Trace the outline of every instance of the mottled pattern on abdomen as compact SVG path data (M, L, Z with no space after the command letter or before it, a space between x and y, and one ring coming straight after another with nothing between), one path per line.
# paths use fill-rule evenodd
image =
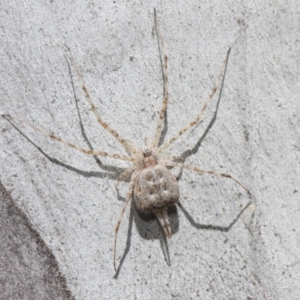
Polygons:
M146 211L152 211L156 209L161 209L173 205L178 201L179 197L179 188L178 183L176 179L171 173L168 169L162 166L156 165L156 166L149 168L144 169L139 175L136 181L134 189L134 198L137 206L139 210Z

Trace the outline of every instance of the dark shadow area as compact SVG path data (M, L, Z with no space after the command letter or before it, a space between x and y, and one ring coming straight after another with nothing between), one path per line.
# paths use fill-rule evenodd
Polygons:
M169 249L166 235L163 233L161 236L160 240L159 238L161 248L164 256L164 258L168 266L171 266L171 262L169 253Z
M153 213L146 213L139 211L136 207L135 203L134 202L135 214L135 222L138 232L142 238L147 240L158 239L165 235L163 230L160 225L156 217ZM177 207L174 205L168 208L168 216L171 228L172 234L176 234L178 232L179 226L178 211Z
M59 265L51 251L37 232L33 228L24 212L17 206L14 200L0 181L0 271L0 289L1 299L56 299L58 300L75 299L68 287L66 279L60 271Z
M221 226L209 224L202 224L195 222L191 215L190 215L180 202L178 202L178 205L188 220L192 226L198 229L210 230L214 230L218 231L227 232L231 229L238 220L240 217L244 212L251 204L253 202L248 202L246 205L239 213L233 221L227 226Z
M154 214L150 213L144 213L138 210L134 201L131 201L130 210L129 223L128 227L127 236L126 246L116 272L114 276L114 280L118 278L120 271L127 255L129 253L131 242L130 238L132 233L133 219L140 236L144 239L150 240L157 239L160 241L162 252L167 265L171 265L170 259L167 239L162 228ZM168 208L168 215L172 232L173 234L177 233L179 228L178 211L175 205Z
M139 235L144 239L150 240L157 239L159 240L164 258L168 266L170 266L171 262L169 253L168 242L165 234L154 214L148 213L144 213L138 210L136 206L134 201L131 202L130 211L129 223L128 228L126 246L114 277L114 280L118 278L121 268L130 249L133 220L134 219ZM212 230L216 231L227 232L234 226L241 216L245 211L253 202L248 202L242 210L238 214L228 226L223 226L208 224L201 224L196 222L193 218L183 206L180 201L177 202L178 206L181 210L192 226L198 229L207 230ZM168 215L171 227L172 233L173 234L177 233L179 229L179 224L178 211L177 206L173 205L168 210Z

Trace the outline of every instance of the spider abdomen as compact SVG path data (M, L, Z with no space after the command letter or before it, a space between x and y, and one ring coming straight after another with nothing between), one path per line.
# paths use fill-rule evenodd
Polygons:
M144 169L139 175L135 182L134 193L134 198L137 206L139 210L146 211L151 211L164 208L173 205L178 201L179 197L179 188L178 183L176 179L171 173L168 169L162 166L157 165L152 167Z

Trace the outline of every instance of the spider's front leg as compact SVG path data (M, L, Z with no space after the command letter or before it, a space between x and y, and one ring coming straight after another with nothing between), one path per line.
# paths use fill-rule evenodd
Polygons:
M163 89L164 97L163 95L163 100L160 112L158 118L156 129L151 145L151 149L155 149L159 146L158 145L161 135L162 126L165 115L166 110L167 108L169 95L168 88L168 57L166 51L166 50L162 36L159 28L156 14L156 10L154 8L154 17L156 28L158 39L158 46L162 45L161 46L162 51L163 59L161 59L162 63L163 79L164 88ZM160 59L161 57L161 51L159 51L160 55Z
M212 90L205 102L202 108L194 120L190 122L184 127L176 134L167 141L162 144L158 149L158 153L163 153L172 144L183 134L201 122L203 113L204 113L208 105L217 91L218 90L222 90L223 85L229 57L231 51L230 47L228 51L227 50L226 56L219 74L215 85Z
M15 127L14 123L10 120L15 120L28 127L38 132L51 139L59 142L69 147L77 150L85 154L99 156L108 157L125 161L132 162L133 158L130 156L115 154L109 153L104 151L100 151L88 149L85 149L58 136L48 132L45 130L39 127L37 127L21 119L8 115L3 115L1 116L13 125Z
M81 86L86 98L89 103L98 123L106 130L111 134L121 143L128 153L132 154L136 152L136 148L134 144L129 140L126 139L122 137L108 124L103 120L98 111L87 88L83 78L76 63L71 51L69 47L66 46L69 52L71 61L74 67L81 84Z

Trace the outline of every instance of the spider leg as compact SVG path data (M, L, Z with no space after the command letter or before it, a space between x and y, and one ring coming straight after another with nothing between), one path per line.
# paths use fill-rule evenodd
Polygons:
M231 50L231 48L227 51L225 59L223 65L219 74L215 85L208 97L201 110L194 120L181 129L181 130L158 148L158 153L162 153L164 151L172 144L183 134L198 124L198 123L202 121L202 119L201 118L208 105L216 92L220 87L223 84L227 67L229 55ZM223 76L223 80L221 80L222 78L222 74Z
M183 156L179 156L175 155L173 156L163 156L160 161L164 162L173 161L184 162L185 158Z
M24 125L28 126L34 130L39 132L47 137L48 137L54 140L62 143L69 147L70 147L86 154L91 155L101 156L114 158L117 159L127 161L133 161L133 158L130 156L116 154L112 154L102 151L98 151L87 149L82 148L61 138L58 136L51 133L49 133L43 129L34 126L18 118L10 116L11 115L3 115L1 116L10 122L12 122L8 119L13 119L18 121Z
M179 167L183 168L200 173L207 174L209 174L223 177L228 178L232 180L238 184L240 186L251 196L251 192L239 181L233 177L229 174L216 172L215 171L205 170L195 166L192 166L179 163L171 162L162 162L161 164L165 166L175 167Z
M161 131L164 118L167 107L168 101L169 92L168 91L168 57L166 53L166 49L164 43L157 21L156 11L154 8L154 17L156 28L158 39L158 45L161 45L161 47L163 55L162 68L163 72L164 94L162 105L159 115L155 133L154 137L152 141L151 146L152 148L156 148L158 145L161 135ZM161 54L160 52L160 56L161 58Z
M161 225L164 232L167 237L170 238L172 237L172 233L170 223L168 218L167 209L166 208L159 210L155 210L155 213L158 220L160 224Z
M127 206L131 199L133 194L133 190L135 182L135 180L137 177L140 171L135 171L132 175L130 182L128 191L125 202L122 209L120 216L115 229L114 248L114 256L113 258L114 268L116 271L116 255L117 237L118 233L123 216Z
M118 186L120 182L120 181L124 181L125 179L130 177L133 173L136 168L137 167L133 166L127 169L121 174L117 180L116 186L115 187L118 192Z
M123 138L111 127L102 119L97 109L96 108L92 99L89 92L86 87L85 83L77 65L71 51L69 47L66 46L70 54L71 61L74 67L78 77L81 83L81 86L86 98L89 103L96 118L98 122L101 126L115 137L124 147L130 154L136 152L136 148L131 141L128 140Z

